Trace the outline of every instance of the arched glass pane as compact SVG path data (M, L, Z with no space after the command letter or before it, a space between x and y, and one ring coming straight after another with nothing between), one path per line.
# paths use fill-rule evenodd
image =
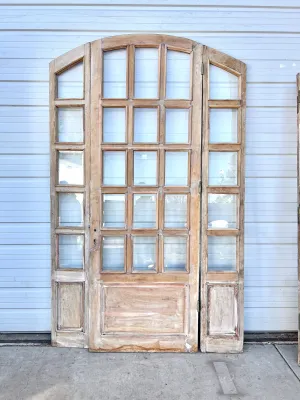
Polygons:
M209 95L210 99L217 99L230 100L239 99L239 80L237 76L222 69L213 65L210 65L210 70L209 77L210 81L209 83L210 91Z
M135 98L158 98L158 48L135 48L135 85L134 94Z
M210 130L209 143L237 143L238 139L238 110L234 109L210 109Z
M103 98L126 98L126 73L127 53L126 49L120 49L118 50L108 51L104 52L104 60L103 67L104 71L103 82Z
M191 68L190 63L190 55L186 53L182 52L167 50L167 63L166 86L166 97L170 99L190 99L190 72Z
M82 61L74 66L57 75L57 94L58 98L66 98L70 99L74 98L78 99L79 98L83 98L83 71L84 71Z

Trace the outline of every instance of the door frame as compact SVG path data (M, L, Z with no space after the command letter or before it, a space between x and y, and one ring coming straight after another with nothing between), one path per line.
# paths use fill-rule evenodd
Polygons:
M146 47L154 42L169 43L174 49L184 47L193 48L201 46L203 50L203 62L194 65L203 78L203 117L201 125L204 129L203 166L207 165L208 150L223 151L235 150L239 152L239 184L233 193L239 193L239 230L232 233L238 237L237 251L240 253L236 273L213 273L207 271L207 247L202 244L204 236L212 234L203 223L203 215L206 222L207 206L207 175L202 177L202 201L201 244L199 248L202 254L201 267L201 288L193 295L195 300L201 295L201 303L197 311L196 300L193 314L199 322L198 312L201 308L201 351L238 352L242 350L243 340L243 255L244 233L243 225L244 205L244 152L246 68L245 64L229 56L185 38L163 35L123 35L98 40L79 47L55 59L50 65L50 120L51 142L51 194L52 298L52 344L58 346L88 347L90 343L95 343L92 324L100 322L93 320L91 311L100 298L98 285L99 277L95 266L99 260L99 247L98 236L95 238L95 219L90 213L90 202L97 201L93 196L89 183L91 174L96 171L96 165L90 165L90 152L99 150L99 140L91 142L91 137L98 137L93 130L97 125L96 121L91 121L91 108L95 109L98 99L94 97L91 88L92 78L95 85L102 85L99 81L102 65L96 60L102 47L123 47L125 41L129 46L138 45ZM240 140L238 145L227 145L221 149L219 144L206 146L205 141L209 133L208 111L209 107L222 108L236 108L240 110L239 124ZM57 143L57 107L84 107L84 123L85 139L84 143ZM84 227L78 228L63 228L58 226L58 193L70 191L84 193L85 214ZM58 150L65 151L84 151L85 168L85 185L57 185ZM84 270L58 270L58 236L72 233L84 236ZM209 100L209 64L217 66L237 76L239 80L239 101L227 100L215 101ZM84 62L84 94L82 99L57 99L57 77L79 62ZM238 314L234 333L226 332L216 335L211 335L207 323L219 310L224 317L233 312ZM218 303L227 305L222 309L213 309L212 294L217 297ZM198 322L194 324L194 338L198 337ZM220 236L223 232L215 232L215 236ZM199 277L199 272L196 278L198 287ZM192 351L198 351L193 344ZM220 188L222 194L227 192ZM198 271L201 266L198 261Z

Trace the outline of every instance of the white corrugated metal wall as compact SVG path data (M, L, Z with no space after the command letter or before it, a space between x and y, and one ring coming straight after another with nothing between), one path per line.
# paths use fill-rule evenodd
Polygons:
M82 0L25 1L21 0L0 1L0 231L0 331L50 331L50 236L49 165L48 90L48 64L52 59L81 44L106 36L143 32L164 33L187 37L224 52L245 62L248 66L247 105L245 265L245 330L250 331L297 330L297 324L296 159L296 95L295 76L300 70L300 0L243 0L154 0L127 1L123 0L89 1L87 6Z

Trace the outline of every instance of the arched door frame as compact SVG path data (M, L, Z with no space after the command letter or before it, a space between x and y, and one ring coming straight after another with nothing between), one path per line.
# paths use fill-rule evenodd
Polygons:
M98 340L95 336L100 323L100 318L95 322L95 315L92 311L100 296L99 287L99 243L95 215L91 215L90 204L94 201L97 188L92 185L91 174L97 173L98 166L93 164L92 152L100 151L99 136L97 132L100 125L98 109L99 96L102 91L102 71L103 65L100 61L102 52L123 48L127 48L127 98L133 99L134 47L158 47L161 57L159 78L160 84L159 98L165 98L166 64L166 49L190 53L193 73L203 87L199 100L203 104L193 122L195 131L201 132L199 139L199 156L202 160L201 184L197 187L199 204L194 206L195 215L201 212L201 225L194 233L193 239L200 242L198 258L190 261L201 266L201 274L195 277L197 288L200 280L200 289L193 293L193 300L199 297L197 309L192 310L194 324L191 328L193 340L180 351L197 351L198 326L194 323L200 314L200 335L201 351L232 352L240 352L243 347L244 270L243 265L244 241L244 143L245 121L246 69L245 64L227 55L188 39L164 35L142 35L117 36L101 39L81 46L55 59L50 65L50 120L51 142L51 191L52 279L52 344L59 346L89 347L95 351L93 344ZM208 229L208 193L232 194L237 196L237 229ZM235 109L238 113L238 139L236 143L209 143L209 109ZM236 152L238 161L237 172L237 184L232 187L214 186L208 184L209 152ZM237 238L236 253L236 271L208 271L208 238L210 237L233 236ZM84 141L80 143L60 143L57 139L57 116L59 107L82 107L84 114ZM84 194L84 225L80 227L65 228L58 225L58 194L74 192ZM58 268L59 235L82 235L84 239L84 264L82 270L66 270ZM82 151L84 155L84 182L80 185L58 185L58 151ZM210 85L209 80L210 65L214 65L238 77L238 98L233 100L226 99L214 100L209 98ZM84 83L83 98L58 99L58 76L82 61L84 69ZM131 343L128 347L120 347L120 351L142 350ZM176 346L169 348L163 346L153 349L160 351L177 350ZM191 88L197 97L197 86Z

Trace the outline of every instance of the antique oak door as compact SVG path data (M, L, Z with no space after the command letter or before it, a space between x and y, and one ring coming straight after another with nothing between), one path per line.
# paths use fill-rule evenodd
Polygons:
M89 347L91 351L178 351L193 352L198 350L198 327L200 322L201 352L239 352L243 346L243 265L245 65L229 56L187 39L162 35L126 35L107 38L83 45L53 60L50 66L51 193L52 209L52 344L59 346Z
M198 351L198 315L197 311L199 263L199 202L202 76L201 71L202 45L193 46L191 41L168 37L148 35L106 39L92 43L91 75L92 119L91 158L91 237L94 248L92 252L90 294L92 301L90 313L90 349L102 351Z

